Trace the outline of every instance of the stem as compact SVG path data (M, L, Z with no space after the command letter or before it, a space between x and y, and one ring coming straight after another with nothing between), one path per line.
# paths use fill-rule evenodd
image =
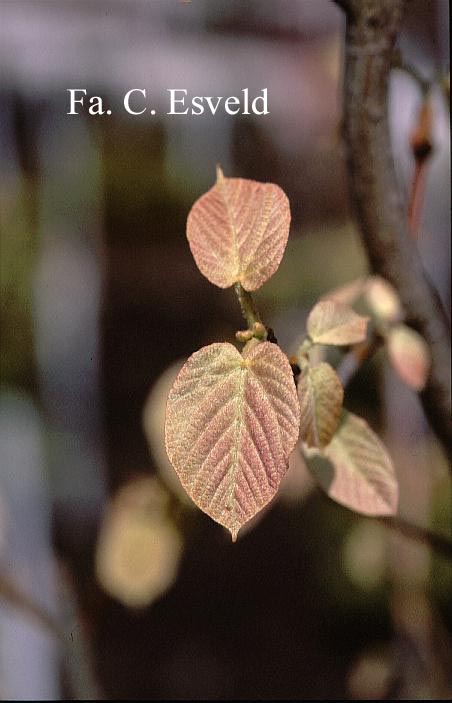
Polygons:
M23 613L31 618L46 630L54 635L59 641L64 642L64 634L59 624L54 616L43 607L37 603L27 594L22 591L17 583L6 573L0 573L0 599L5 601L11 606L19 610Z
M237 282L234 287L241 309L243 315L250 331L255 323L259 323L263 324L258 312L254 301L251 294L243 288L241 284Z
M347 385L359 369L364 361L375 353L379 349L382 344L382 338L375 335L373 338L355 346L344 356L336 370L337 373L344 387Z
M400 517L396 516L387 516L375 518L382 524L417 542L427 545L432 550L450 560L452 560L452 542L445 537L431 532L426 529L411 523Z
M406 313L406 322L423 336L430 348L432 359L431 371L425 388L420 395L426 416L443 447L447 456L452 460L452 435L450 387L450 326L438 294L426 276L417 251L410 236L406 214L407 210L399 191L391 149L387 112L388 80L393 58L394 44L400 28L403 4L402 0L342 0L338 4L345 9L347 15L345 80L344 89L344 127L351 195L363 241L368 253L371 269L391 283L397 291Z
M430 90L432 85L432 81L426 80L419 72L416 67L403 61L401 54L395 51L394 56L392 63L392 68L398 69L402 71L408 75L416 82L422 93L425 97Z

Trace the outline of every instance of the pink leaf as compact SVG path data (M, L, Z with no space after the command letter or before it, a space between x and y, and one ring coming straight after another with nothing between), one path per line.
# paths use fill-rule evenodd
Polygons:
M195 202L189 214L187 222L187 236L193 256L200 271L210 282L222 288L227 288L239 281L247 291L257 290L276 271L281 261L287 242L290 223L289 202L284 192L277 185L236 178L225 178L220 169L216 184Z
M167 405L165 435L167 453L186 491L198 506L215 520L230 530L234 541L241 526L263 508L274 496L288 465L288 457L298 439L299 425L299 406L292 371L287 359L277 346L268 342L258 343L254 340L245 347L242 354L230 343L218 343L204 347L190 357L180 372L169 394Z
M345 304L331 300L322 300L314 306L309 315L307 322L307 331L313 342L321 344L336 345L345 345L354 344L363 341L366 337L368 318L361 316L354 312L352 308Z
M389 332L387 340L387 346L389 358L394 368L402 380L409 386L418 391L423 389L427 380L431 363L431 359L429 349L422 336L414 330L403 324L400 324L393 327Z
M320 485L333 500L361 514L374 516L395 514L397 510L398 496L398 485L392 461L385 447L366 422L354 414L344 411L342 421L332 440L323 452L305 449L308 466Z

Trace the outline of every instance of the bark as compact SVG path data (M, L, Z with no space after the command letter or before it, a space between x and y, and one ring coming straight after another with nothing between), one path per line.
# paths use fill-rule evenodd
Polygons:
M416 246L409 234L407 208L398 186L392 153L388 121L388 83L394 52L394 45L400 29L403 7L403 0L341 0L336 3L346 12L345 68L344 83L344 134L346 145L351 199L372 270L389 281L397 290L406 313L406 322L423 335L430 348L432 357L431 372L426 386L420 397L428 420L450 459L452 451L451 399L450 394L450 326L438 294L425 274Z

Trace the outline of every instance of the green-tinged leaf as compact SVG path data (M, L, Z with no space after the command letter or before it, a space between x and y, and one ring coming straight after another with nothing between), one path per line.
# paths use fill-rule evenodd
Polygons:
M329 443L338 425L341 413L344 392L341 382L334 369L327 363L321 363L314 366L307 366L300 376L298 384L298 395L300 403L300 438L310 447L323 448Z
M193 256L200 271L210 282L222 288L227 288L239 281L246 291L256 290L276 271L281 261L287 242L290 223L290 210L288 198L278 185L237 178L225 178L220 169L216 184L195 202L189 214L187 222L187 236Z
M182 541L178 531L166 514L168 496L155 479L147 477L133 480L120 489L111 500L103 517L96 550L96 573L98 581L105 591L129 607L143 607L148 605L168 589L176 578L182 545Z
M186 491L198 506L215 520L230 530L234 541L241 526L255 515L272 499L287 468L289 455L297 441L299 430L299 404L290 364L277 345L253 340L245 346L242 354L230 343L218 343L204 347L190 357L178 375L169 394L166 415L165 436L167 453Z
M352 308L345 304L331 300L322 300L314 306L309 315L307 322L307 331L313 342L322 344L339 345L345 345L354 344L363 341L366 337L368 318L361 316L354 312Z
M341 423L331 442L322 452L306 449L305 452L308 465L315 478L331 499L361 514L375 516L396 514L398 499L398 485L392 461L384 445L364 420L351 413L344 411Z
M418 391L423 390L429 374L431 363L431 358L429 348L421 335L414 330L403 324L400 324L390 329L387 338L387 348L390 361L392 365L402 380L409 386Z

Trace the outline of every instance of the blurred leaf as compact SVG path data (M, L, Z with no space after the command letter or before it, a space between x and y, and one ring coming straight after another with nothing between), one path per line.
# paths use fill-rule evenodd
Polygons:
M402 380L411 387L418 391L423 389L427 380L431 363L430 351L422 336L414 330L403 324L391 328L387 337L387 349L390 362Z
M282 189L273 184L265 184L246 179L225 178L219 169L217 183L193 205L187 220L187 235L192 253L199 269L208 280L222 288L227 288L239 281L248 292L257 289L277 270L287 244L290 222L290 212L288 199Z
M230 530L234 541L241 526L251 518L270 501L287 469L289 454L297 441L299 429L299 406L291 368L287 359L274 343L251 343L245 346L242 356L230 343L218 343L204 347L191 356L180 372L169 394L166 417L166 446L169 457L189 495L200 508L218 522Z
M396 513L398 500L398 485L391 458L383 444L364 420L344 410L340 426L330 443L323 452L305 449L308 466L320 485L333 500L359 513L372 516L383 515L392 515Z
M344 392L341 382L334 369L327 363L321 363L314 366L307 366L301 375L298 384L298 395L300 402L300 414L301 418L300 437L308 446L322 448L328 444L337 428L341 413Z
M153 386L146 401L143 412L143 427L159 476L168 488L185 506L194 508L194 504L185 491L173 466L169 460L165 447L165 417L168 394L186 359L176 362L164 371Z
M374 521L360 520L351 529L343 545L343 558L344 570L351 582L356 586L364 590L372 590L382 583L387 565L387 548L388 536L385 527Z
M362 294L366 287L367 278L361 277L357 279L335 288L326 294L322 296L322 299L327 300L332 300L336 302L352 306L355 302Z
M106 510L98 539L96 557L96 571L99 582L108 593L126 605L132 607L142 607L148 605L170 587L176 577L182 544L179 533L166 514L167 495L154 478L143 478L135 480L119 490Z
M372 276L367 281L364 292L365 299L372 312L376 317L385 322L399 322L403 317L403 311L399 297L393 286L384 279L378 276Z
M322 300L314 306L309 315L307 322L307 331L313 342L322 344L343 345L348 345L363 341L366 337L368 318L358 315L348 305L330 300Z

